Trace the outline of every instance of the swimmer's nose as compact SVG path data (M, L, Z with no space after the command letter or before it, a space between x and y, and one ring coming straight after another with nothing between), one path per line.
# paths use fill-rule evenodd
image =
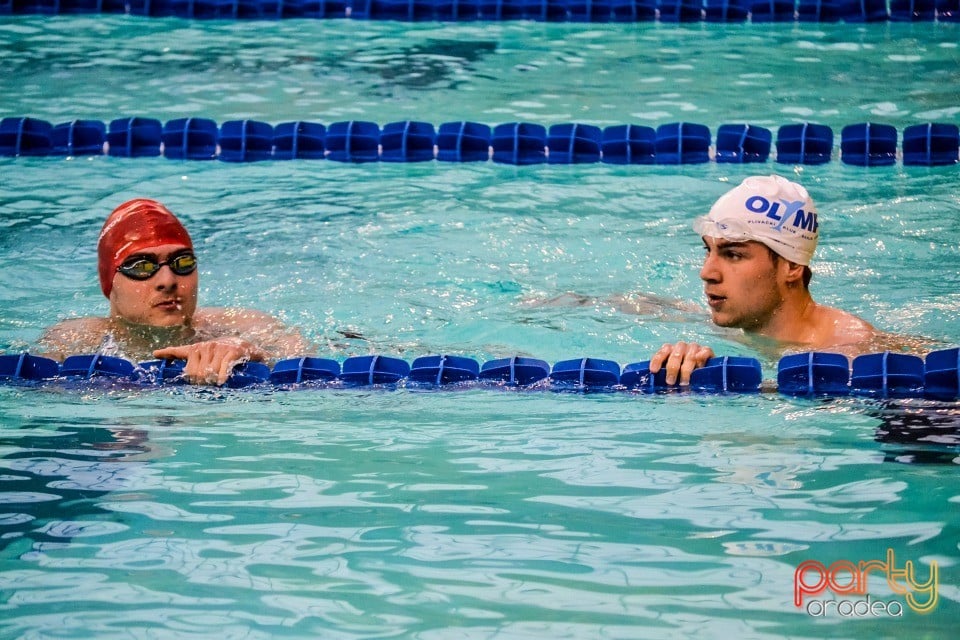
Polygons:
M177 276L172 270L169 265L163 265L153 277L155 281L155 286L157 290L162 290L170 288L176 288L177 284Z
M708 253L705 257L700 273L700 278L706 282L716 282L720 280L720 273L717 264L717 259L713 253Z

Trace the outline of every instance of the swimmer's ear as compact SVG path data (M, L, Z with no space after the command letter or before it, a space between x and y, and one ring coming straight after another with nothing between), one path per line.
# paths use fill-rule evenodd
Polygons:
M783 259L780 261L785 274L785 280L788 286L795 286L799 284L803 281L805 268L803 265Z

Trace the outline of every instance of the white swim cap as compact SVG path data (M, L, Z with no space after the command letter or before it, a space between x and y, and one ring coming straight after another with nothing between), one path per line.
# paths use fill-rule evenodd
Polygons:
M789 261L803 265L808 265L814 253L818 238L818 218L815 206L804 187L777 175L748 177L740 185L724 194L713 206L708 215L697 218L693 225L694 230L702 236L716 237L734 241L758 241Z

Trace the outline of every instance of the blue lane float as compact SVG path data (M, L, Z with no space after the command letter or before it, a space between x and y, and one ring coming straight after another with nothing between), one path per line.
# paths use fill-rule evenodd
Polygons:
M897 129L890 125L867 123L844 126L841 132L841 161L847 164L862 166L888 166L896 163L897 147Z
M551 367L545 361L534 358L514 356L514 357L489 361L482 365L479 377L483 380L503 383L510 386L527 386L536 384L547 378Z
M869 167L894 165L901 159L903 166L936 166L960 164L960 126L949 123L928 123L905 127L899 147L897 128L881 123L856 123L842 128L838 148L832 127L815 123L791 123L778 127L775 144L771 129L745 123L719 125L714 142L709 126L681 121L654 127L630 124L601 127L582 123L564 123L547 126L528 122L513 122L494 125L465 121L443 123L437 127L428 122L403 121L384 124L365 121L344 121L327 124L304 121L285 122L274 125L256 120L231 120L220 124L206 118L178 118L164 123L152 118L130 117L111 120L108 127L96 120L78 120L57 124L30 117L7 117L0 120L0 157L106 155L126 158L163 156L172 160L220 160L230 162L306 159L356 163L379 162L461 162L490 161L512 165L600 163L640 164L763 163L772 160L780 164L819 165L838 159L845 164Z
M485 124L466 121L442 123L438 129L436 141L437 145L436 159L440 161L455 162L467 162L486 161L490 159L490 142L492 135L492 130L490 126Z
M851 393L859 395L896 398L906 398L922 396L924 391L925 364L923 359L913 355L886 352L878 354L866 354L854 358L850 382Z
M24 380L33 381L54 379L60 375L60 364L54 360L42 357L34 356L26 352L16 355L0 355L0 381L9 380Z
M114 119L110 123L106 137L108 154L112 156L132 158L139 157L156 157L162 155L162 143L163 125L161 121L153 118L135 117Z
M415 359L410 368L408 377L411 381L441 386L447 384L476 380L479 378L480 366L478 362L471 358L452 355L437 355L433 356L423 356Z
M455 22L527 20L558 22L639 22L688 23L705 21L722 23L821 22L956 22L960 13L957 0L198 0L0 0L0 15L123 14L151 17L177 17L190 19L259 20L293 18Z
M379 160L379 150L381 131L377 123L365 121L344 121L330 124L326 132L325 145L328 159L343 162L352 162L356 163L371 162Z
M491 138L492 158L494 162L517 165L526 165L543 163L547 161L547 149L546 144L547 130L544 125L534 123L515 122L501 124L494 127Z
M904 165L933 166L953 164L957 162L956 151L960 144L960 126L952 124L935 123L908 126L903 131L902 149L903 153L902 160Z
M265 364L257 362L247 362L235 368L233 372L227 380L226 385L229 388L242 388L263 383L263 382L268 381L271 371L270 367Z
M619 385L621 376L620 365L614 361L601 359L587 358L560 361L555 363L549 375L550 379L555 383L571 385L577 388L585 389L594 388L610 388Z
M746 357L724 356L709 359L704 366L693 371L690 378L690 385L692 390L706 392L741 393L759 392L762 384L762 375L761 366L758 360Z
M140 363L139 366L140 372L137 379L148 380L161 384L179 384L187 382L182 377L184 369L185 361L179 360L153 360Z
M606 163L615 164L654 164L656 160L656 132L653 128L648 126L627 124L609 126L604 129L602 135L601 160Z
M274 128L270 124L253 120L236 120L224 122L220 127L218 135L219 152L217 156L221 161L234 162L248 162L268 160L272 159L274 144Z
M828 126L812 123L787 124L779 128L777 139L777 154L776 159L777 163L790 164L822 165L831 161L833 149L833 130Z
M562 164L593 163L600 162L602 154L602 130L597 126L582 124L557 124L550 127L547 136L546 145L549 150L548 162L552 164Z
M687 23L704 21L703 2L696 0L660 0L657 6L657 17L660 22L669 23Z
M50 130L51 151L52 155L82 156L87 155L102 155L106 138L106 127L104 123L96 120L75 120L70 122L58 124Z
M704 18L707 22L716 23L741 23L746 22L749 18L749 7L746 0L704 0Z
M756 0L749 3L751 20L754 23L777 22L793 22L795 19L795 4L793 0Z
M53 127L51 123L44 120L27 117L15 118L9 117L0 120L0 155L15 156L44 156L53 154L51 135Z
M215 121L205 118L180 118L169 121L164 125L161 136L165 157L170 159L189 160L211 160L216 158L218 154L218 143L219 129Z
M274 136L273 159L280 160L307 159L311 160L325 158L325 146L326 128L323 124L303 121L279 123L274 129Z
M699 164L709 162L710 158L711 134L709 128L701 124L685 123L672 123L659 126L656 131L655 157L658 164L676 165L681 164Z
M767 128L745 124L725 124L718 128L716 140L716 163L762 163L767 161L770 155L772 140L772 132Z
M225 385L230 388L265 386L290 387L301 385L345 387L398 386L437 388L475 386L582 391L623 391L643 394L677 392L743 394L774 390L773 386L764 384L760 361L750 357L724 356L709 359L704 366L693 371L689 387L666 383L665 369L651 374L649 360L620 366L616 361L586 357L557 361L552 367L544 360L522 356L491 360L483 363L466 356L446 354L420 356L411 363L394 356L375 354L347 357L342 364L336 360L312 356L283 359L271 367L254 361L237 366ZM954 347L920 356L888 352L860 355L851 362L843 355L823 351L786 355L779 361L775 390L784 395L807 397L927 398L942 401L960 400L960 348ZM184 361L153 360L139 363L100 354L72 354L61 363L28 353L0 355L0 384L27 385L63 382L73 383L112 382L148 386L184 384Z
M948 400L960 397L960 349L955 348L928 353L924 365L924 391L927 396L936 399Z
M379 355L369 355L367 356L356 356L348 358L344 361L339 379L349 384L360 386L367 386L385 384L396 384L409 375L411 366L405 361L394 357Z
M810 396L818 395L833 396L848 395L850 391L850 371L848 358L842 354L810 352L785 356L779 361L777 383L778 389L781 393L799 396L803 395Z
M59 376L66 378L89 379L96 377L127 378L133 378L136 368L133 363L121 358L96 354L90 355L82 354L66 357L60 367Z
M669 390L671 387L666 382L666 369L661 369L654 374L650 372L650 361L645 361L641 362L626 364L621 374L620 384L626 389L648 393L652 393Z
M380 137L380 160L386 162L419 162L435 160L435 152L436 132L433 124L425 122L408 121L402 122L389 123L383 127Z
M339 362L335 360L315 357L301 357L303 358L287 359L277 362L269 376L269 381L274 384L282 385L289 384L298 384L315 381L329 382L341 377L341 367Z

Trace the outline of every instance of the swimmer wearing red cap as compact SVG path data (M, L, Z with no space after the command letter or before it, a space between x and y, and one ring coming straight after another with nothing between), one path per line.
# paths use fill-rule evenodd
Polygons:
M745 333L768 338L780 344L804 350L829 350L853 355L871 350L887 337L862 319L844 311L816 303L808 290L811 274L809 264L818 241L819 221L815 205L803 187L782 177L774 175L750 177L721 197L706 215L694 221L694 230L701 235L706 253L700 275L713 322L718 326L742 329ZM667 384L689 384L690 373L715 355L711 348L697 343L676 342L665 344L650 359L650 370L655 373L665 366Z
M62 359L70 354L96 352L139 360L151 357L186 360L184 375L191 383L223 385L237 364L248 361L265 361L307 353L311 347L297 331L286 328L277 319L258 311L244 309L198 308L198 263L189 234L175 215L157 201L139 198L123 203L112 212L103 225L98 242L98 269L101 289L111 305L108 318L81 318L64 321L49 329L41 339L40 346L50 355Z

